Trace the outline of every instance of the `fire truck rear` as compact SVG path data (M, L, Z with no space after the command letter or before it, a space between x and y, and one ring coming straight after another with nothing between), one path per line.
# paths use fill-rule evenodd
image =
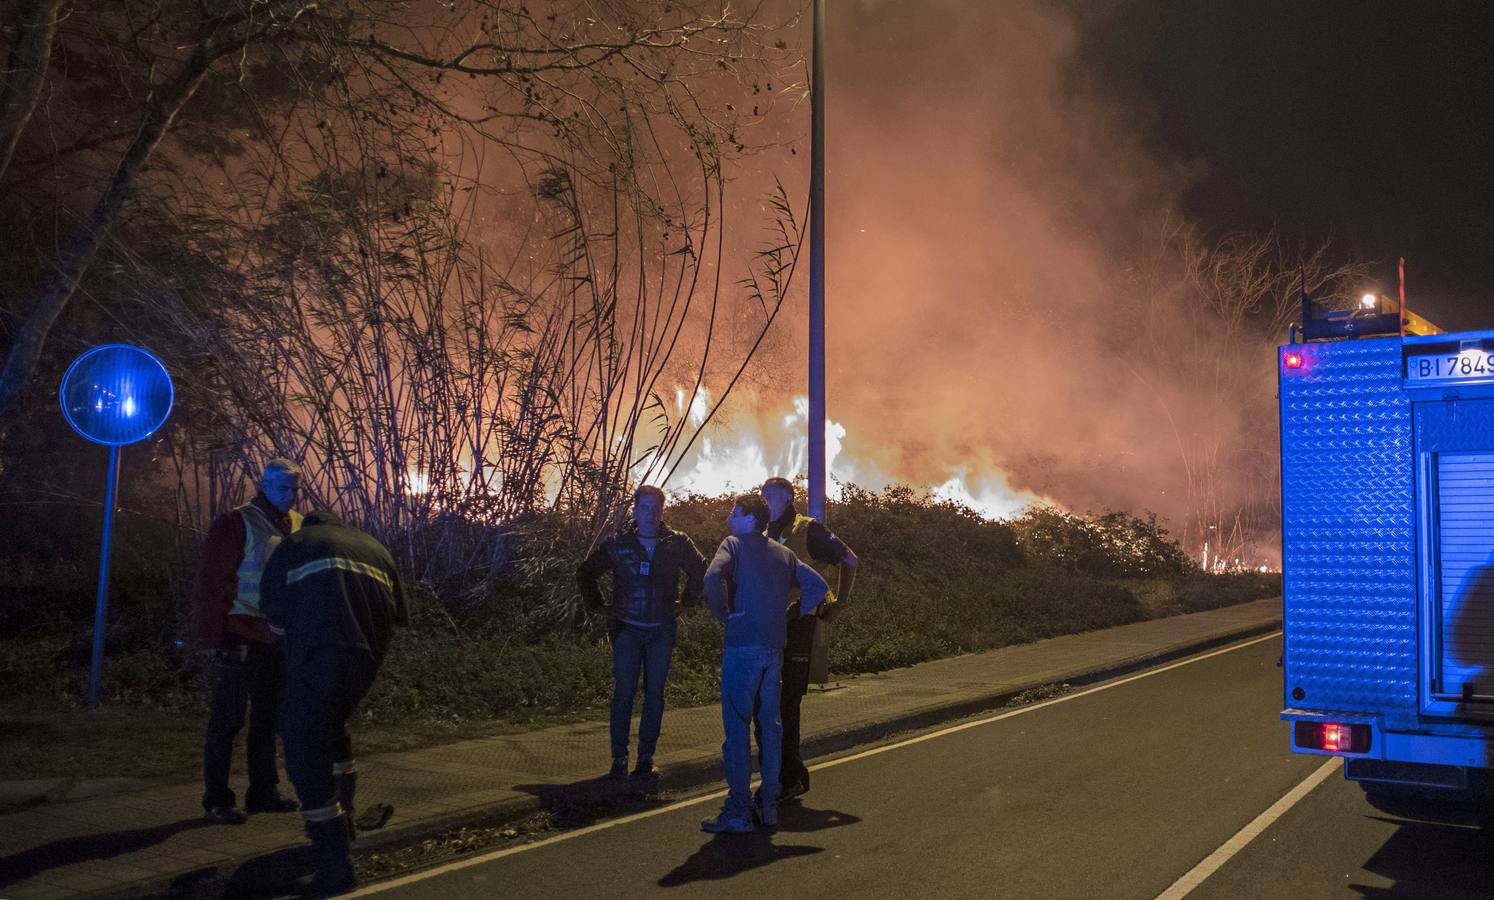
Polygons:
M1366 296L1363 309L1321 314L1305 299L1303 326L1278 353L1283 517L1284 627L1284 711L1294 752L1344 756L1345 774L1373 795L1409 794L1457 799L1487 794L1494 760L1494 331L1445 334L1378 297Z

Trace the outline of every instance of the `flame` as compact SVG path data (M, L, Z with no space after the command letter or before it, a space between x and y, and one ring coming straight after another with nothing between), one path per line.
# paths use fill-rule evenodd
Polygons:
M770 439L750 423L738 422L709 429L700 442L700 449L689 458L669 484L667 492L675 497L691 494L718 496L755 490L768 478L777 475L792 477L807 470L808 449L807 426L808 420L808 397L798 396L793 401L793 412L777 417L782 426L781 431ZM826 419L826 457L832 476L839 475L836 464L847 432L844 426ZM709 393L701 387L687 407L692 424L699 426L709 408ZM677 403L683 412L685 408L684 391L677 393ZM835 483L832 496L838 497L840 487Z
M453 492L459 495L469 496L496 495L502 488L502 474L498 467L490 461L479 468L473 465L471 451L464 450L459 455L450 478L437 476L434 483L431 470L422 464L409 465L405 470L403 489L406 495L413 498L424 498L434 493L431 506L441 508Z
M939 500L957 503L970 509L987 519L1004 519L1016 517L1025 509L1034 505L1057 506L1054 502L1029 492L1012 488L1005 472L993 472L977 480L977 489L973 492L967 484L968 473L964 467L958 467L949 479L930 490L931 496Z
M692 494L719 496L757 489L767 477L780 476L801 480L808 467L809 399L802 395L794 397L791 411L764 419L777 427L776 433L743 417L708 428L699 445L699 450L688 458L665 488L673 498ZM991 471L973 477L965 466L950 467L948 479L937 486L924 486L933 499L961 503L985 518L1012 518L1030 505L1058 505L1044 497L1012 487L1005 472ZM857 445L843 424L825 419L828 499L839 500L847 483L874 490L884 489L896 481L872 461L857 456ZM703 423L710 397L703 388L687 401L683 388L676 393L677 413L690 415L692 423Z
M741 415L709 424L696 446L665 485L666 493L675 499L692 494L715 497L757 490L768 477L781 476L802 482L808 469L809 400L805 395L794 396L790 410L758 416ZM1012 486L1006 473L996 469L974 473L966 465L948 467L946 480L936 486L920 485L933 500L957 503L988 519L1011 518L1032 505L1060 506L1050 499ZM825 423L827 468L830 476L826 489L829 500L841 500L847 483L878 491L900 482L867 457L858 456L858 446L844 425L827 418ZM461 451L456 466L457 489L480 494L501 490L501 478L492 464L481 466L481 483L469 449ZM682 387L675 389L673 416L699 429L712 409L711 393L703 386L692 390ZM406 468L403 488L408 497L428 499L436 506L442 505L442 496L431 497L435 487L430 469L417 463ZM546 492L552 503L559 489L559 483L546 482ZM650 456L646 467L657 469L663 461Z

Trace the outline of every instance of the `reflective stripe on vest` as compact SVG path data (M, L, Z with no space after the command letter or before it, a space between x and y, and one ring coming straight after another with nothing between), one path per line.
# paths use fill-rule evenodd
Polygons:
M829 588L825 603L834 602L834 592L838 579L838 565L821 563L812 557L808 547L807 538L810 524L817 521L811 517L796 513L794 522L778 537L778 542L792 551L796 557L816 570L826 581ZM795 590L796 595L798 590L796 585Z
M245 540L242 561L237 573L237 593L230 614L263 617L260 607L260 586L262 573L269 556L285 537L274 522L256 505L249 503L236 509L245 522ZM302 516L299 512L289 511L292 533L301 528Z

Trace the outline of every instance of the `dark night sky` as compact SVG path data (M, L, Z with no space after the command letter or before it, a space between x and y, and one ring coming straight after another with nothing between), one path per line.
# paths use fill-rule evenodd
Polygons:
M1213 228L1263 230L1277 225L1286 238L1332 239L1336 246L1374 262L1385 293L1394 293L1396 256L1407 257L1408 306L1448 329L1494 328L1494 102L1494 4L1474 2L1381 2L1377 0L1256 0L1244 3L1173 0L1073 0L1083 36L1080 58L1090 75L1138 112L1140 129L1160 152L1184 164L1194 177L1184 197L1187 213Z

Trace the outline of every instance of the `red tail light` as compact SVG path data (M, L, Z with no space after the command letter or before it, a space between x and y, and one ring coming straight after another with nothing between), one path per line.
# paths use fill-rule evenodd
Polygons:
M1302 367L1303 363L1303 358L1300 353L1292 352L1288 352L1283 355L1283 364L1285 368L1292 369L1298 369Z
M1294 742L1297 747L1304 749L1320 750L1333 753L1345 753L1358 754L1368 752L1371 745L1372 730L1370 725L1323 722L1311 722L1299 721L1294 724Z

